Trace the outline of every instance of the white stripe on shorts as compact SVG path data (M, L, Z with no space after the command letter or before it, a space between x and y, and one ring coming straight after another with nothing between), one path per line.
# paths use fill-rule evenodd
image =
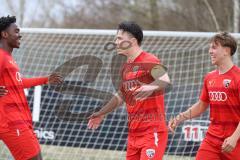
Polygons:
M157 147L158 145L158 133L156 131L154 134L154 142Z

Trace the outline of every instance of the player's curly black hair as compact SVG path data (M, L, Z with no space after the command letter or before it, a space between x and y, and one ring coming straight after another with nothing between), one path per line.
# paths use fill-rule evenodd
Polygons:
M125 31L129 33L135 38L136 38L139 46L141 45L143 38L143 33L142 29L139 25L132 21L124 21L119 24L117 29L120 30L121 30Z
M16 23L16 17L14 16L9 16L9 15L5 17L1 17L0 20L0 33L9 27L12 23ZM0 35L0 40L1 38L1 33Z

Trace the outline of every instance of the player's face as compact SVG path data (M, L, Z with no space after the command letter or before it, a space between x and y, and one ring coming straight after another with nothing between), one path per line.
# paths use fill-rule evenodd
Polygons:
M120 30L117 33L115 41L116 45L117 52L118 54L122 54L127 56L129 54L129 50L130 50L134 42L133 41L134 38L133 37L129 35L130 34L124 31Z
M6 39L8 43L9 46L13 48L19 48L20 46L20 40L22 36L20 34L20 30L16 24L14 23L12 23L6 30L7 35Z
M226 50L225 47L221 46L221 44L219 43L212 42L210 45L209 52L211 59L212 64L214 65L218 65L226 58L225 55Z

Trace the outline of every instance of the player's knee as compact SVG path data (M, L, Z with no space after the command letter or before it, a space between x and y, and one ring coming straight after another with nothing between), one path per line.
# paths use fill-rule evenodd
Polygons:
M28 160L43 160L41 155L41 151L39 154L34 157Z

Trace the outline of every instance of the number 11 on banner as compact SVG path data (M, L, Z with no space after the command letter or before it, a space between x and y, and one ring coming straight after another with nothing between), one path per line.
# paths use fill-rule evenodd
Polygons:
M184 140L187 141L200 142L202 141L204 137L208 127L207 126L195 125L184 125L182 128L182 132L184 135Z

